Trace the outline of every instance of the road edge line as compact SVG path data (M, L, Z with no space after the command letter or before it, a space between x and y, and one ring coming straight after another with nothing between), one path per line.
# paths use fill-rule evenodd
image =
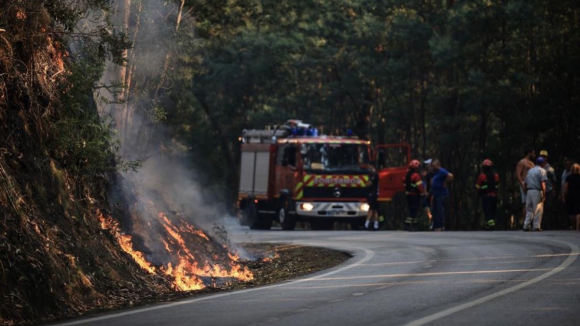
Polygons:
M351 247L347 249L364 252L364 256L360 259L343 267L331 270L325 273L318 275L270 285L224 293L215 294L206 296L169 303L162 303L158 305L142 308L136 308L133 310L117 313L113 313L101 316L84 318L77 320L68 322L50 324L48 325L61 326L68 326L85 324L117 318L146 312L179 306L207 300L251 292L265 290L304 282L329 276L361 265L374 258L375 252L365 248ZM299 245L312 245L310 244L301 244ZM341 251L345 249L337 249Z
M520 284L486 296L479 299L450 308L432 315L428 316L422 318L403 325L404 326L421 326L461 311L478 305L505 295L519 290L543 280L569 267L578 257L580 250L578 246L574 244L557 240L551 240L553 241L568 245L570 247L571 251L567 258L563 263L551 270L535 278Z

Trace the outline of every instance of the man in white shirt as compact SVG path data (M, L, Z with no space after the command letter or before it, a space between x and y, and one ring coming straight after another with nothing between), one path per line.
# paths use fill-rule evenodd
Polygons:
M524 182L526 193L526 216L523 228L524 231L530 231L531 224L533 223L533 231L542 231L541 227L542 211L542 205L545 199L547 176L546 171L542 168L547 163L543 157L538 157L536 161L536 165L531 169L528 172Z

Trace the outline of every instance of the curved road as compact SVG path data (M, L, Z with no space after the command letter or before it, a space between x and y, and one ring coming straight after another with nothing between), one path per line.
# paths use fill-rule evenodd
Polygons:
M292 281L269 286L194 298L167 304L145 307L74 321L60 325L220 325L350 325L580 325L580 232L570 231L528 232L514 231L492 232L419 232L411 233L391 231L381 232L349 231L252 231L239 227L229 235L238 242L267 242L288 243L328 247L351 252L355 257L335 268Z

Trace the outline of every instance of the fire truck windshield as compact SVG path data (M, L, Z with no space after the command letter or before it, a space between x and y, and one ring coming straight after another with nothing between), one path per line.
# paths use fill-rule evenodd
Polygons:
M307 170L319 172L345 173L350 172L363 172L367 171L369 164L369 150L367 145L361 144L331 143L318 143L316 144L302 144L301 151L304 169Z

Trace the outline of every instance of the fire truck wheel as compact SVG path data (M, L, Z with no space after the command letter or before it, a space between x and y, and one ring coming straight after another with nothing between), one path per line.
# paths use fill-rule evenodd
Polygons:
M332 230L334 227L334 221L316 220L315 221L311 221L311 228L314 230Z
M294 230L296 225L296 221L295 216L289 214L290 202L290 200L284 198L280 201L278 209L278 220L283 230Z

